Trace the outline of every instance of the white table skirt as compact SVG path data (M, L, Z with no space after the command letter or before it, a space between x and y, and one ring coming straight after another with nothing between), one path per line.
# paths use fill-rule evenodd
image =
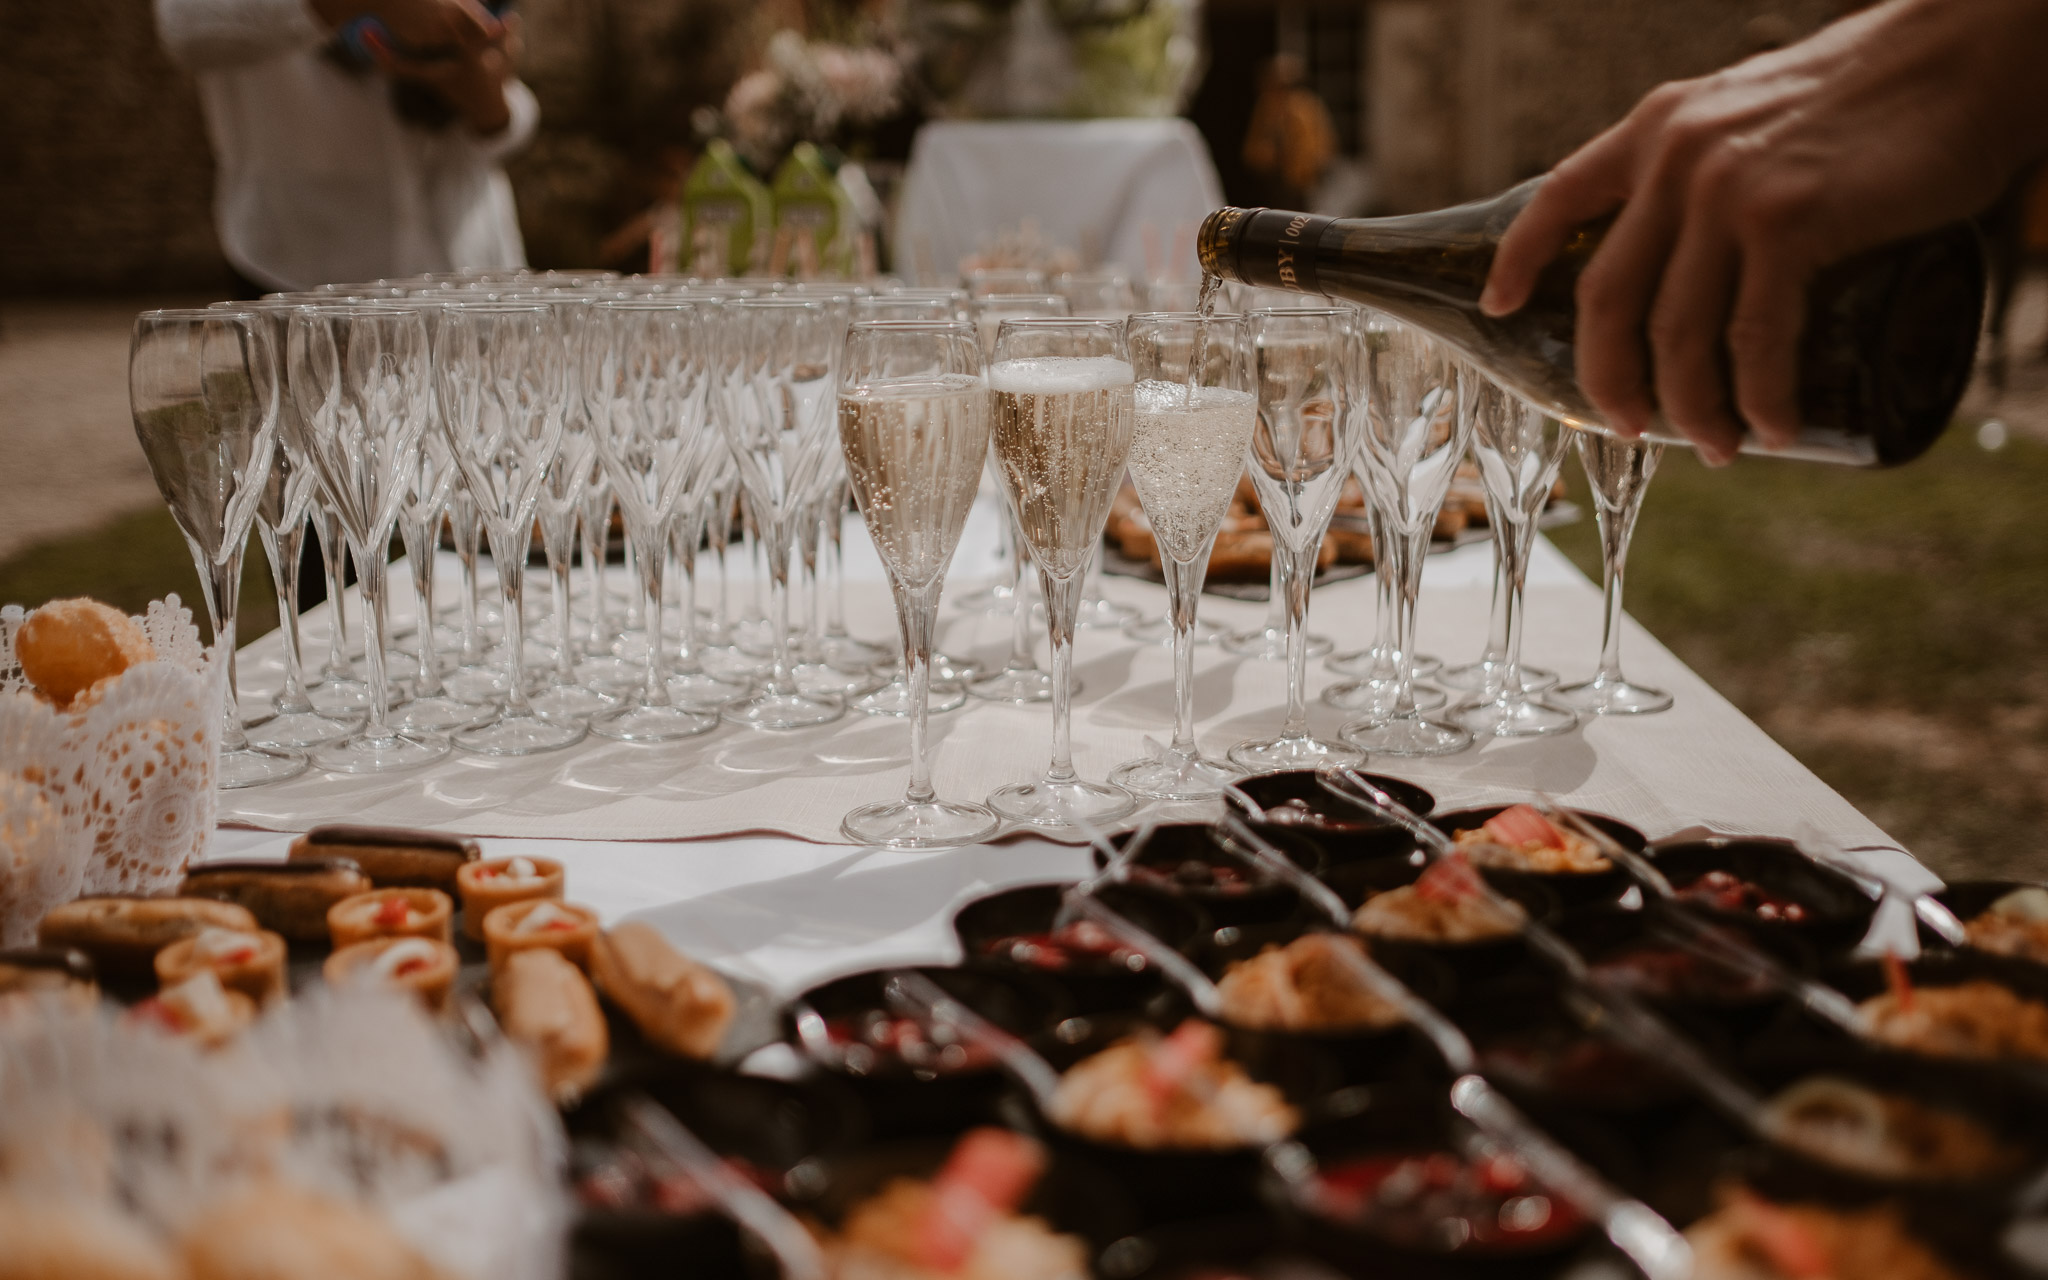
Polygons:
M988 845L933 853L899 853L757 833L694 839L601 839L615 791L580 815L535 816L516 805L464 810L470 821L438 824L484 834L488 853L543 852L568 864L570 894L612 921L631 915L654 921L684 949L787 994L835 974L898 961L947 962L957 958L949 922L956 905L1001 886L1073 878L1089 866L1086 850L1027 835ZM1675 710L1651 717L1600 719L1562 738L1488 743L1462 755L1427 762L1375 758L1368 767L1420 782L1447 808L1526 795L1532 787L1636 823L1654 837L1701 824L1721 831L1792 835L1815 829L1845 846L1890 846L1889 838L1632 622L1623 649L1632 676L1675 693ZM404 821L417 802L469 771L501 766L459 759L375 783L385 801L365 803L351 789L363 780L325 776L227 794L212 857L281 856L292 830L326 820ZM1075 708L1077 753L1084 776L1099 776L1150 736L1166 737L1170 704L1163 647L1137 646L1114 632L1083 631L1077 665L1094 686ZM1587 672L1598 649L1600 592L1547 543L1540 543L1531 574L1527 657L1573 677ZM1492 565L1482 543L1430 559L1425 577L1420 646L1457 662L1481 647ZM1017 737L1018 778L1042 767L1050 730L1047 709L976 706L937 719L941 793L979 796L962 778L990 776L977 744L989 737ZM1238 738L1277 726L1283 692L1272 663L1244 663L1205 646L1196 666L1205 744L1220 752ZM643 753L623 786L657 789L676 767L664 761L806 742L805 734L771 735L724 728L679 749L584 744L561 754L560 770L580 752ZM882 636L889 616L879 568L856 517L848 526L848 592L856 634ZM837 815L849 804L900 793L905 767L899 764L845 780L811 775L798 764L769 785L833 797L811 805ZM1348 646L1370 637L1371 578L1317 592L1310 623ZM998 525L992 507L976 511L952 578L957 592L990 574ZM276 681L276 635L245 648L242 681L251 706ZM1863 855L1892 875L1930 886L1936 879L1902 852ZM1203 614L1235 626L1258 619L1263 606L1207 597ZM1146 583L1107 578L1110 593L1157 610L1164 592ZM1007 621L954 618L982 650L1007 638ZM908 741L903 721L856 719L838 730ZM324 652L324 606L304 619L307 654ZM761 790L747 806L757 826L782 803ZM692 800L674 812L710 811L720 802ZM1310 696L1336 677L1312 670ZM403 619L409 592L397 590L393 610ZM444 556L442 580L453 590L452 566Z

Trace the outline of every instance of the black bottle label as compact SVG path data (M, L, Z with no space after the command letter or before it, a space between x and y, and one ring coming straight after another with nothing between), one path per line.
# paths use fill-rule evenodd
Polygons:
M1235 270L1217 272L1254 286L1285 289L1314 294L1322 293L1317 262L1325 231L1335 222L1333 218L1272 209L1246 210L1242 235L1230 238L1227 228L1219 228L1218 243L1225 245Z

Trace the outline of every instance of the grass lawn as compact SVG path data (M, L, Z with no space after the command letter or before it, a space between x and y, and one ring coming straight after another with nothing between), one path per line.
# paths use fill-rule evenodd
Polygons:
M1995 453L1979 449L1969 429L1957 429L1928 458L1897 472L1871 473L1745 458L1729 471L1709 471L1682 450L1669 451L1651 489L1633 548L1629 588L1630 611L1810 767L1940 872L1951 876L2048 873L2048 542L2048 445L2020 436ZM46 544L0 564L0 601L31 605L56 596L88 593L132 611L173 590L199 610L200 596L188 553L167 513L157 508L117 520L96 533ZM252 541L243 594L243 635L258 635L275 625L274 601L261 553ZM1555 532L1556 541L1589 573L1598 574L1597 536L1590 520ZM1583 504L1585 483L1573 460L1566 475Z

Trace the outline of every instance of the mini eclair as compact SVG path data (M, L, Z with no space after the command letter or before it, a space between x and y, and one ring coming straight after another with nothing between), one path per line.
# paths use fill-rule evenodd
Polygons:
M198 864L188 871L180 889L182 896L236 903L250 910L261 926L295 942L325 942L328 938L327 911L340 900L371 890L373 882L352 859L337 857L310 857L289 861L227 861Z
M480 857L480 849L474 841L436 832L411 829L333 824L313 828L294 840L287 855L292 862L340 856L353 860L378 888L405 887L435 888L454 894L459 867Z
M162 948L210 928L255 932L261 927L253 914L244 906L210 899L192 898L88 897L57 907L42 918L38 933L39 944L46 948L73 948L87 954L102 975L154 975L153 958Z

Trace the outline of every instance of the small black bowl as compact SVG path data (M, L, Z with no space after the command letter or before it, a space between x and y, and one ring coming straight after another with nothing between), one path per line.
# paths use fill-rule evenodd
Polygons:
M1477 1048L1487 1077L1537 1110L1566 1110L1609 1115L1637 1115L1686 1104L1693 1094L1685 1080L1602 1034L1595 1028L1590 1006L1569 999L1562 985L1544 975L1525 973L1474 990L1461 998L1453 1017ZM1711 1058L1731 1058L1733 1046L1726 1036L1704 1026L1685 1026L1679 1030Z
M1996 983L2031 1001L2048 1005L2048 968L1984 951L1929 951L1904 965L1909 982L1917 989L1949 987L1980 980ZM2048 1107L2048 1062L2028 1059L1985 1059L1930 1055L1880 1041L1868 1041L1876 1051L1919 1058L1934 1058L1961 1074L1992 1080L2019 1081ZM1853 1001L1861 1002L1883 993L1889 987L1884 963L1877 961L1845 960L1823 965L1817 977ZM1843 1036L1808 1019L1773 1027L1772 1035L1757 1044L1757 1052L1785 1051L1816 1041L1841 1041Z
M1658 930L1658 922L1673 908L1653 898L1637 911L1610 905L1585 907L1565 914L1554 929L1595 971L1608 971L1639 999L1686 1027L1702 1021L1714 1024L1723 1033L1741 1042L1766 1027L1783 1005L1784 995L1767 981L1698 957ZM1816 962L1810 947L1794 936L1772 940L1771 953L1795 974L1810 974Z
M1225 802L1245 816L1264 834L1281 830L1311 839L1324 850L1330 865L1403 853L1413 847L1413 837L1372 810L1342 798L1323 786L1314 770L1293 770L1250 776L1235 785L1265 812L1261 818L1245 813L1241 803L1226 793ZM1370 773L1363 775L1417 815L1427 815L1435 808L1435 796L1418 785L1382 774Z
M1296 889L1266 874L1224 847L1214 827L1204 823L1173 823L1123 832L1110 838L1120 852L1149 829L1145 843L1126 869L1123 884L1196 900L1216 927L1268 924L1298 916L1303 905ZM1310 877L1320 874L1326 862L1322 848L1291 832L1275 831L1262 833ZM1107 854L1096 848L1093 857L1098 870L1108 864Z
M1586 873L1545 873L1506 868L1487 868L1490 873L1501 877L1526 877L1551 889L1565 909L1614 902L1635 882L1624 866L1612 865L1605 871ZM1512 805L1488 805L1449 811L1432 816L1431 823L1454 838L1462 831L1477 829ZM1641 853L1648 845L1648 837L1636 827L1611 817L1582 810L1572 811L1628 850Z
M1265 1189L1270 1202L1286 1217L1305 1251L1349 1275L1408 1277L1466 1277L1547 1276L1559 1273L1565 1256L1593 1244L1598 1231L1550 1196L1553 1230L1532 1232L1518 1240L1475 1244L1469 1237L1455 1242L1441 1232L1435 1213L1418 1214L1410 1230L1400 1230L1393 1206L1382 1202L1379 1213L1353 1221L1330 1215L1325 1199L1310 1189L1323 1179L1343 1179L1348 1170L1372 1177L1391 1160L1430 1157L1446 1169L1466 1166L1462 1142L1465 1123L1450 1109L1445 1091L1417 1091L1409 1094L1385 1093L1353 1118L1302 1135L1299 1141L1273 1149ZM1521 1194L1542 1194L1535 1186L1525 1186Z
M1738 926L1762 939L1783 935L1800 936L1822 953L1853 947L1868 932L1877 904L1847 875L1806 858L1793 842L1778 839L1718 837L1650 846L1646 853L1680 894L1711 871L1727 872L1778 897L1800 904L1807 917L1797 922L1764 919L1751 910L1726 911L1694 899L1691 904L1703 914Z
M955 1070L933 1065L914 1067L889 1052L811 1051L810 1038L829 1031L842 1019L889 1012L882 988L889 969L846 976L810 990L791 1003L784 1015L787 1036L821 1069L845 1082L865 1104L876 1136L885 1138L952 1132L974 1124L994 1122L996 1105L1006 1086L995 1062L968 1062ZM1019 968L972 965L955 968L927 967L916 969L956 999L1003 1030L1027 1040L1044 1035L1068 1015L1070 1007L1064 991L1050 980ZM810 1024L812 1014L826 1025Z
M1340 1084L1349 1086L1439 1072L1440 1060L1428 1041L1405 1022L1377 1028L1336 1031L1297 1031L1244 1026L1222 1022L1233 1056L1262 1079L1280 1075L1308 1060L1334 1064ZM1302 935L1302 927L1283 924L1218 929L1210 946L1195 959L1212 980L1220 980L1233 964L1257 956L1269 945L1284 946ZM1430 955L1407 952L1374 959L1420 998L1439 1008L1449 1005L1456 994L1456 980L1448 966Z
M956 914L954 926L968 963L1023 971L1048 977L1064 990L1076 1013L1138 1009L1159 992L1163 980L1140 959L1134 964L1118 964L1107 958L1085 958L1058 968L1019 959L1014 949L1002 945L1006 940L1045 934L1053 927L1066 885L1034 885L1002 891L968 904ZM1209 929L1208 916L1201 906L1192 900L1131 886L1105 885L1098 893L1105 903L1170 946L1184 951L1194 947Z
M1518 933L1466 942L1431 942L1364 934L1376 957L1389 958L1412 952L1432 956L1449 966L1457 979L1461 995L1470 986L1518 968L1528 960L1530 954L1522 934ZM1419 852L1407 858L1385 858L1349 866L1332 875L1332 886L1354 911L1372 896L1415 882L1428 864ZM1531 877L1503 878L1488 873L1486 881L1502 895L1520 904L1532 923L1552 924L1561 913L1557 897L1551 890Z

